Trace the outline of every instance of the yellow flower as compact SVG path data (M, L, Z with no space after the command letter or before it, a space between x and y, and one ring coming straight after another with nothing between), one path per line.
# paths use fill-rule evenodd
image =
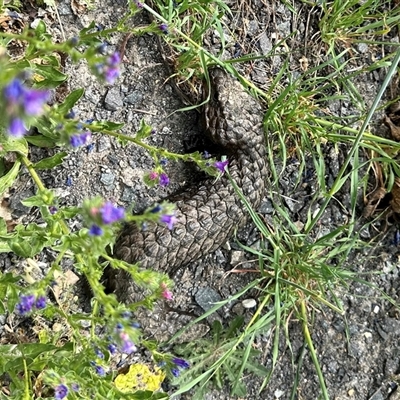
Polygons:
M121 391L125 392L141 390L145 390L156 391L160 389L162 383L166 376L164 372L160 368L156 367L154 368L154 372L150 370L148 366L143 364L135 364L131 365L127 374L121 374L116 377L114 382L116 387Z

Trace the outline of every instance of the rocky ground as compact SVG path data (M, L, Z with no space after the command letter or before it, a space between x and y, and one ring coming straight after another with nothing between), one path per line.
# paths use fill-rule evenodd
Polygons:
M348 268L380 290L358 282L334 290L346 313L341 316L327 309L316 311L311 333L331 399L381 400L399 398L400 366L400 313L384 295L390 296L398 304L400 289L397 245L393 241L395 227L391 227L385 236L371 248L355 251L348 259ZM101 86L88 71L84 63L68 66L70 88L85 87L85 94L75 110L81 119L108 120L125 123L124 134L135 133L142 118L155 129L155 134L150 139L151 144L165 147L176 152L186 151L184 144L201 133L196 112L177 112L183 105L170 83L157 46L155 36L147 35L131 39L127 43L122 76L112 87ZM167 188L147 188L142 181L143 175L153 168L151 157L143 150L131 145L124 147L111 138L95 134L93 149L82 148L71 153L60 167L42 177L47 187L54 188L64 204L81 204L83 199L98 195L139 212L148 206L187 185L193 180L193 168L180 164L171 164L166 168L172 184ZM311 66L320 63L323 52L317 53L310 45L318 15L301 12L303 5L296 2L297 18L281 3L252 1L247 5L229 2L234 16L226 21L239 42L240 52L255 51L261 55L269 52L278 40L296 32L288 42L292 49L293 74L300 69L300 58L307 58ZM198 316L207 306L207 302L226 299L251 280L251 276L225 273L240 263L254 269L256 264L233 240L227 245L192 265L184 266L174 276L177 294L174 306ZM300 324L294 319L289 327L291 349L281 337L279 362L268 387L258 394L259 380L247 375L248 399L289 399L297 368L296 364L304 342ZM71 37L93 20L105 26L116 24L125 9L125 1L107 1L97 2L94 10L75 15L67 1L60 1L58 7L67 37ZM294 219L305 218L310 194L316 187L316 178L310 158L309 172L304 185L296 186L298 167L289 164L283 172L280 182L281 195L290 197L286 204ZM242 67L243 73L262 88L266 88L282 64L284 57L277 55ZM318 399L319 385L311 359L306 355L299 376L299 390L294 398L310 400ZM351 207L349 194L342 190L341 209L334 202L321 221L320 229L327 232L344 222ZM366 74L355 82L366 104L371 104L386 71ZM30 211L19 204L19 200L33 194L34 188L27 175L22 175L12 198L11 208L15 216L24 216ZM148 326L163 339L175 330L172 321L178 314L160 308L163 322L156 324L149 318ZM324 149L329 167L327 181L333 181L346 152L344 145L338 155L328 143ZM271 332L266 332L256 340L265 367L271 365ZM327 105L330 112L338 116L345 116L355 112L348 101L335 101ZM250 245L260 238L251 223L238 236L241 242ZM369 62L375 49L359 45L357 61L358 65ZM222 309L217 318L226 322L237 314L238 309L233 302ZM275 212L267 195L258 210L263 217L270 218ZM205 399L230 399L229 388L221 392L211 391ZM225 56L234 57L238 47L233 41ZM116 35L111 39L110 48L117 48L122 38ZM10 269L14 261L3 258L3 268ZM368 231L363 234L367 244L374 233ZM373 128L382 130L378 114ZM41 150L33 150L33 157L41 157ZM252 309L240 309L248 318ZM361 219L362 197L360 193L359 213ZM204 334L209 328L204 324ZM57 36L57 28L51 28ZM233 38L227 33L227 41ZM180 397L190 399L190 395Z

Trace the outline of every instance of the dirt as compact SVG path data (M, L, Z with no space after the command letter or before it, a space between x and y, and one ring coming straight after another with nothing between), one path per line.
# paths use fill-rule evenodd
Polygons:
M326 308L315 310L311 333L331 399L349 399L364 400L397 399L400 368L400 313L386 296L398 303L400 292L398 259L400 254L397 245L392 243L395 227L391 227L373 249L367 248L355 251L349 257L346 266L369 284L357 282L333 290L345 310L343 317ZM183 105L170 83L157 46L155 36L147 35L137 38L131 38L127 44L121 78L112 86L99 85L83 63L68 66L67 71L71 76L69 83L71 89L85 87L85 93L75 111L81 119L108 120L127 123L122 131L129 135L137 130L142 118L155 129L149 143L178 152L185 151L185 143L200 134L197 111L179 112ZM112 138L95 134L93 150L83 148L71 152L62 165L50 173L41 174L46 186L55 189L64 204L81 204L83 199L98 195L139 212L148 206L189 184L193 179L193 168L180 164L169 163L167 170L172 182L168 188L147 188L142 181L143 175L154 167L151 158L143 149L130 145L123 147ZM304 3L293 2L298 12L296 18L284 4L255 1L248 3L227 2L233 11L233 17L227 19L226 39L230 42L224 57L230 58L239 53L255 52L260 55L268 53L278 41L296 31L288 42L293 74L302 69L301 59L307 58L310 67L322 61L324 50L314 54L316 40L311 44L319 13L308 14ZM240 262L253 269L257 265L232 239L230 243L199 261L181 268L174 277L176 283L174 308L200 316L208 297L213 301L226 299L251 280L253 276L227 273ZM269 385L259 394L260 380L248 375L244 379L248 388L247 399L289 399L304 342L301 324L293 319L289 326L290 348L285 337L281 336L279 360ZM124 13L125 1L98 1L94 9L78 16L73 14L68 1L60 1L58 6L67 36L71 37L93 20L105 26L114 25ZM305 184L297 186L298 170L296 165L287 164L280 181L281 194L293 200L285 203L292 216L305 222L310 193L317 189L315 172L310 160ZM267 88L284 61L284 54L242 65L240 71L262 88ZM299 372L298 392L292 398L312 400L319 398L319 384L313 364L307 352ZM167 311L161 306L159 323L150 318L140 322L163 341L190 317ZM351 209L349 193L341 191L341 208L334 201L321 221L320 231L329 232L344 222ZM357 80L357 86L366 104L371 104L386 71L375 71ZM348 149L342 145L338 155L328 143L323 149L328 161L327 182L332 182ZM256 345L261 352L263 365L271 367L272 332L265 332L256 339ZM347 101L332 101L326 108L339 117L356 112ZM251 223L237 235L241 242L250 246L259 240L259 235ZM15 190L20 199L34 192L34 187L24 174ZM358 48L357 66L369 62L376 49L368 47ZM225 323L236 315L235 302L225 306L217 318ZM267 194L258 212L267 219L275 213ZM223 391L211 391L205 399L231 399L227 386ZM116 34L110 39L109 48L116 49L122 38ZM15 259L2 260L3 268L11 268ZM384 130L381 126L381 115L376 115L374 126ZM367 242L375 233L366 229L363 237ZM247 319L252 316L252 309L241 309ZM363 204L360 192L358 210L361 216ZM41 151L33 150L32 157L41 157ZM206 333L209 328L205 322L200 328ZM22 208L18 215L25 215L28 211ZM189 399L192 395L186 394L179 398ZM368 285L373 284L379 291Z

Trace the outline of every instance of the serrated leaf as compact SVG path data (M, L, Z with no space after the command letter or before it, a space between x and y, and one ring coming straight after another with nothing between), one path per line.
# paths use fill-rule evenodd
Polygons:
M77 89L70 93L66 98L63 103L59 105L58 109L59 109L60 113L65 114L67 114L79 100L82 96L84 94L84 90L82 87L81 89Z
M5 176L1 177L0 180L0 195L2 195L13 183L18 174L20 167L21 162L17 160L12 167Z
M62 163L64 158L69 154L65 152L60 152L51 157L46 158L38 162L33 165L34 169L42 170L43 169L50 169Z

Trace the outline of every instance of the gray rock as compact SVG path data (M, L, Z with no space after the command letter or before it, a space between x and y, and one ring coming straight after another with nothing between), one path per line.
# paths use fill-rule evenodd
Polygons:
M209 287L201 287L203 288L199 288L199 289L195 295L195 300L200 307L205 311L207 311L214 307L215 303L216 303L222 300L219 294L213 289Z
M121 97L119 88L117 87L113 87L108 90L104 100L104 105L106 109L112 111L116 111L121 108L123 107L123 101Z
M101 175L100 180L104 185L108 186L113 184L115 179L115 175L114 174L110 172L106 172Z

